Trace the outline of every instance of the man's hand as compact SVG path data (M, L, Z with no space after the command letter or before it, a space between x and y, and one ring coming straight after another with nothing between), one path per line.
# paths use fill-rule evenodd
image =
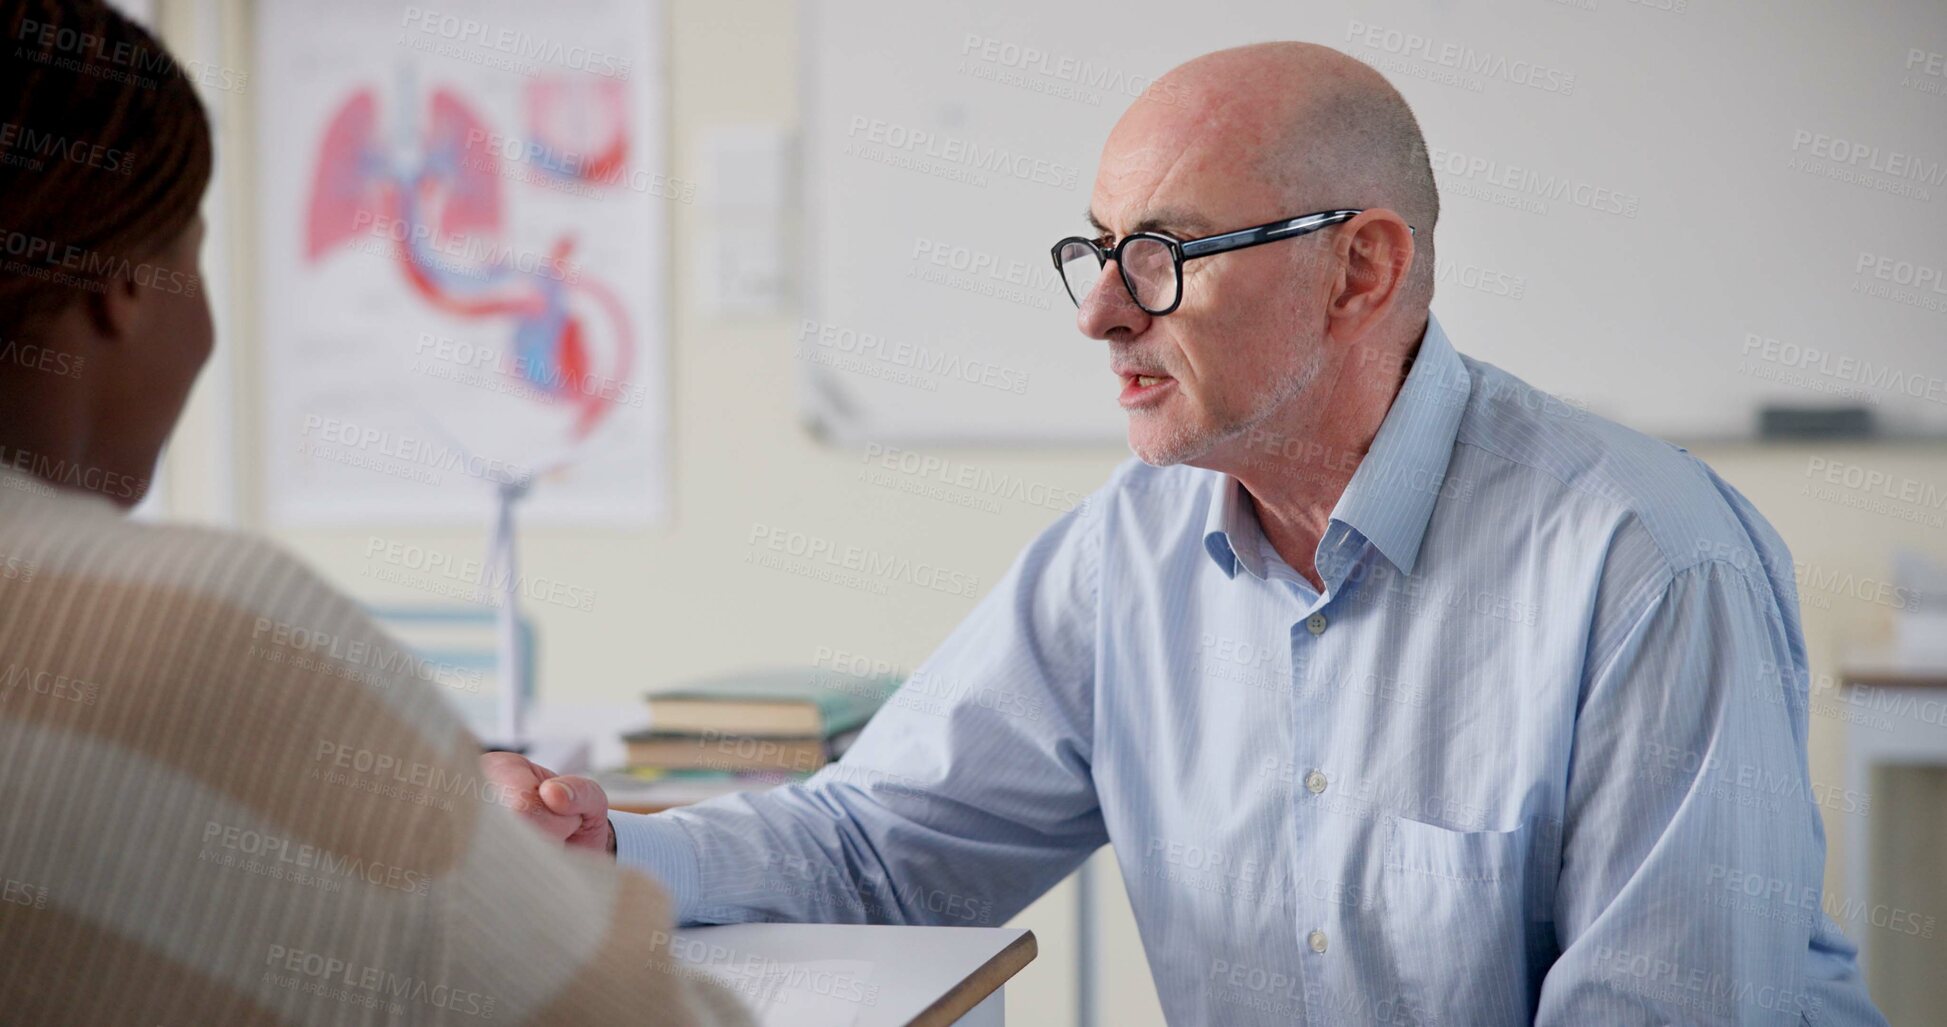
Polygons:
M557 776L554 772L513 752L488 752L480 757L480 770L496 788L500 804L513 810L551 839L573 848L614 855L615 847L605 792L595 780L580 776Z

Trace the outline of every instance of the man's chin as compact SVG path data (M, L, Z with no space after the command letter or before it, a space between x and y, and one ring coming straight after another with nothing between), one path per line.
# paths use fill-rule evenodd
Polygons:
M1208 447L1200 433L1188 430L1158 431L1153 428L1139 426L1132 422L1128 436L1129 448L1137 458L1154 467L1166 467L1184 463L1198 456Z

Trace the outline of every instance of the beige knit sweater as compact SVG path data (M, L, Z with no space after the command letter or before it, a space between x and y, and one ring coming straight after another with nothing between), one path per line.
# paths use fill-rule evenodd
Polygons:
M503 809L476 770L477 744L400 650L353 604L280 549L260 540L202 529L129 523L106 501L0 469L0 1021L27 1024L748 1024L728 994L668 958L669 908L656 884L601 859L563 851Z

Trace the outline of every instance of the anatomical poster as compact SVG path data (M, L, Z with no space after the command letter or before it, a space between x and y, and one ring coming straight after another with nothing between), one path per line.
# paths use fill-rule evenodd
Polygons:
M263 455L269 515L280 522L487 522L501 488L525 489L522 520L642 523L665 512L668 452L664 265L669 207L694 200L694 186L664 173L661 9L638 0L462 0L425 6L370 0L268 0L259 7L256 153L263 255L255 310L266 349Z

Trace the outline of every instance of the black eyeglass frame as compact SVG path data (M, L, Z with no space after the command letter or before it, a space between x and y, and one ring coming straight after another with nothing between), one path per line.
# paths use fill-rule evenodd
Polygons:
M1096 240L1078 236L1063 238L1050 249L1051 257L1066 290L1079 309L1084 297L1075 296L1066 276L1060 252L1070 244L1081 243L1091 248L1097 257L1099 269L1112 259L1117 263L1119 275L1133 302L1151 316L1165 316L1177 310L1182 298L1182 265L1187 260L1298 237L1344 222L1362 213L1364 209L1339 209L1309 214L1191 240L1178 240L1162 232L1147 231L1134 233L1119 240L1112 249L1106 249ZM1172 303L1159 311L1143 304L1121 258L1127 245L1138 238L1162 242L1171 254L1175 288ZM1409 225L1409 232L1417 232Z

